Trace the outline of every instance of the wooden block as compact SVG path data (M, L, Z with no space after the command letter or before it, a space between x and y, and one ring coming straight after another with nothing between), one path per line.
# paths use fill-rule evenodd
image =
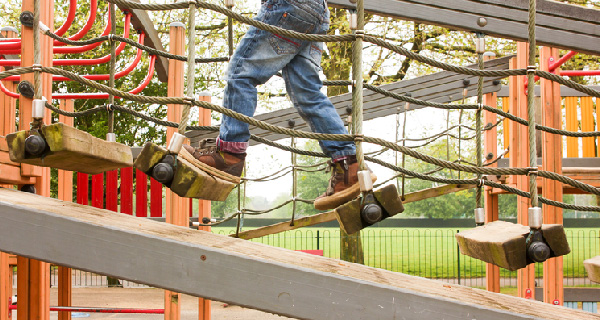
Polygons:
M596 257L589 259L583 261L584 266L588 275L588 277L591 281L595 282L600 283L600 256L596 256Z
M40 133L44 136L49 150L42 158L32 158L25 155L24 142L28 135L29 131L21 131L7 135L11 161L46 167L51 167L90 174L96 174L120 168L132 166L133 162L130 148L119 143L106 141L95 137L87 133L61 123L56 123L42 128Z
M184 148L178 155L176 168L172 182L167 186L179 196L191 198L198 198L207 200L224 201L233 188L239 183L240 179L239 177L232 176L196 161ZM153 143L146 143L134 164L135 168L151 176L153 167L161 161L169 152L165 149Z
M523 268L532 262L528 260L526 251L527 247L526 243L526 239L530 232L530 228L522 225L501 221L495 221L479 227L457 233L456 237L460 250L463 254L498 266L513 271ZM570 249L566 237L563 226L554 224L542 225L542 232L544 239L548 244L552 252L551 257L561 256L569 253Z
M363 220L360 213L361 209L361 198L358 198L340 206L334 210L334 212L341 228L348 234L353 234L371 225ZM395 215L403 211L404 209L400 197L397 192L395 185L391 184L374 191L374 195L377 201L381 206L383 210L383 216L382 220Z

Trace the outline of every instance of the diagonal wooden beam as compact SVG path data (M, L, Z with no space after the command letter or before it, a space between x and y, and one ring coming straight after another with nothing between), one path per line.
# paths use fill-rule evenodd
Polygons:
M315 225L336 220L336 216L333 210L322 213L297 219L294 220L293 224L289 221L275 224L241 232L238 235L238 237L246 240L265 236L282 232ZM463 185L451 184L422 190L415 192L405 194L404 204L444 195L470 189L476 187L473 185ZM235 233L229 236L235 237Z
M248 241L134 217L129 215L6 189L0 189L0 250L65 266L117 277L162 288L302 319L494 319L498 320L543 318L548 319L600 319L600 315L476 289L369 267L274 247Z

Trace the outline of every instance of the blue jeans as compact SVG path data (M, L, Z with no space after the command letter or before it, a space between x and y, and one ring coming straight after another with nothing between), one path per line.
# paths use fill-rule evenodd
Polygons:
M344 124L331 102L320 90L323 84L319 77L320 66L323 44L321 43L288 38L255 28L251 26L241 41L230 61L227 73L227 84L225 90L223 106L248 116L253 116L257 105L257 93L256 86L265 83L280 70L282 70L287 92L299 113L308 124L313 132L337 134L348 134ZM325 34L329 26L329 12L324 0L269 0L264 3L255 19L268 24L305 33ZM221 150L233 153L243 153L247 149L250 135L248 124L224 115L217 144ZM354 142L347 141L319 141L322 151L333 159L355 154Z

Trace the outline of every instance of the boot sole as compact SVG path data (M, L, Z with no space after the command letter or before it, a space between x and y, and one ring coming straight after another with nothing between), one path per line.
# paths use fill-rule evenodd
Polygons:
M332 194L331 196L315 199L314 204L315 209L320 210L329 210L334 209L341 205L350 201L357 197L360 193L360 186L358 182L350 187L340 192ZM371 173L372 182L375 182L377 180L377 176L373 173Z
M241 183L241 177L235 176L210 166L194 158L192 154L191 154L184 148L182 148L179 153L179 156L186 160L201 170L211 175L232 183L237 184Z

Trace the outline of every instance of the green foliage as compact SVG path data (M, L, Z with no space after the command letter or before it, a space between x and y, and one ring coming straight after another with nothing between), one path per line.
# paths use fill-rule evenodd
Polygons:
M303 167L303 169L299 170L297 182L298 186L298 196L303 199L312 200L324 193L327 187L330 175L318 169L323 169L327 166L326 161L327 159L308 156L298 155L297 158L297 164ZM312 215L321 212L316 210L312 204L298 202L297 207L297 214L300 216ZM320 151L320 148L315 140L308 140L303 148L303 149L313 151Z

